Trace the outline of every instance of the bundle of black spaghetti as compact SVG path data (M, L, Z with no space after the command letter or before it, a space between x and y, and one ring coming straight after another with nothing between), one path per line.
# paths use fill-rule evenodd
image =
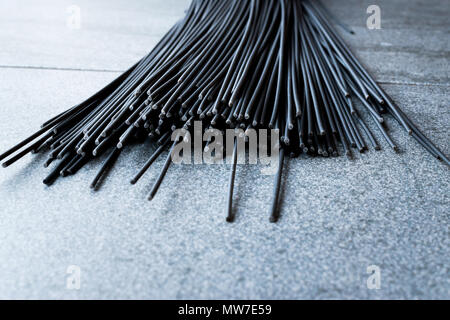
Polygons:
M40 130L0 156L5 168L30 152L49 152L45 167L54 162L53 169L43 182L50 186L57 178L74 174L95 157L108 153L105 163L91 185L96 188L111 168L125 146L135 142L151 139L157 149L131 183L136 183L165 150L171 150L176 142L171 140L172 132L179 127L191 131L194 121L202 121L204 130L215 128L221 130L237 128L246 129L253 128L278 129L280 133L280 160L275 180L274 194L270 216L272 221L278 221L280 187L285 155L296 156L303 154L322 157L337 156L343 153L350 156L353 150L364 152L370 148L379 150L381 146L360 114L364 113L380 131L388 146L397 149L395 142L390 137L384 120L386 116L392 117L420 144L432 155L448 165L449 160L414 124L368 73L335 30L328 13L317 1L309 0L193 0L184 18L173 26L152 51L114 81L85 101L45 122ZM236 161L234 153L228 198L228 221L233 221L232 203ZM171 164L170 153L148 199L154 197Z

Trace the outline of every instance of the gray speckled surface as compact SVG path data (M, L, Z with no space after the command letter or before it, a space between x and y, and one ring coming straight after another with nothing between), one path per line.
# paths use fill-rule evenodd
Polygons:
M228 166L172 166L156 199L151 204L144 199L163 162L158 161L137 187L127 183L151 152L148 145L132 147L119 161L100 192L92 193L87 186L101 161L90 164L76 176L59 181L50 189L41 182L47 170L42 167L43 156L29 156L9 169L0 171L0 298L144 298L181 299L290 298L294 299L355 298L365 299L450 298L449 266L449 169L426 153L392 121L387 121L402 152L397 155L383 143L383 150L362 155L350 161L344 157L333 159L297 159L289 161L284 179L283 217L277 226L267 222L273 177L259 175L259 167L239 166L237 179L238 213L236 224L230 225L224 221L228 175ZM86 25L75 35L57 26L65 20L65 2L46 0L40 8L31 1L17 1L25 6L20 17L13 9L20 5L2 2L0 6L0 43L0 65L10 67L0 67L0 150L4 150L48 118L94 92L116 76L114 72L65 71L16 68L33 67L122 70L144 54L183 11L187 1L83 1L79 5L86 13ZM448 22L438 4L445 9L448 2L407 1L378 1L386 14L382 31L364 30L365 1L326 2L341 19L349 23L358 32L354 37L346 36L358 54L402 108L445 153L450 154L448 90ZM69 265L81 266L81 290L66 290L66 270ZM381 269L381 290L367 290L366 267L377 264ZM135 18L119 21L122 13ZM78 41L68 52L66 45Z

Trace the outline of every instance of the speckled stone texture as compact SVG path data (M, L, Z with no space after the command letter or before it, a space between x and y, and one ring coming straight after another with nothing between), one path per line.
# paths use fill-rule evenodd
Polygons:
M237 222L231 225L224 222L229 166L172 166L155 200L150 203L144 199L163 164L162 159L155 164L139 184L133 187L128 182L153 151L148 144L128 147L99 193L94 193L87 187L103 158L91 163L77 175L59 181L49 189L41 183L47 172L42 166L44 155L28 156L9 169L0 171L0 298L127 299L135 298L168 299L450 299L449 267L449 169L429 155L392 120L388 119L391 135L401 148L400 154L393 152L374 128L383 150L348 158L312 159L303 157L287 161L282 200L282 217L278 225L267 222L274 178L260 174L261 166L238 166L236 194ZM69 1L23 1L0 2L0 151L5 149L30 133L49 117L68 108L99 89L147 52L172 24L181 16L189 1L118 1L78 1L82 14L82 29L68 30L65 23ZM448 93L449 83L448 1L376 1L382 9L382 30L370 31L365 28L367 1L328 1L324 4L356 31L355 35L342 34L364 63L403 109L446 154L450 154ZM81 290L73 291L66 289L67 268L70 264L81 267ZM381 290L368 290L366 268L375 264L381 268Z

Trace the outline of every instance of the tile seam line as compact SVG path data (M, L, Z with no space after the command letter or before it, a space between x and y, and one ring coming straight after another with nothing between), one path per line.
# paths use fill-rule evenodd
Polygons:
M118 70L104 69L82 68L59 67L53 67L35 66L31 66L9 65L0 65L0 69L18 69L39 70L61 71L70 71L89 72L93 72L114 73L122 73L126 71L124 70Z
M450 83L440 83L420 82L411 82L393 81L377 81L378 84L385 85L397 85L416 86L436 87L449 87L450 85Z
M124 70L100 69L82 68L77 68L55 67L31 66L7 65L0 65L0 69L18 69L39 70L62 71L69 71L88 72L111 73L122 73L126 71ZM446 87L450 86L450 83L441 83L419 82L414 82L392 81L385 81L381 80L376 82L383 85L397 85L420 86L442 86Z

